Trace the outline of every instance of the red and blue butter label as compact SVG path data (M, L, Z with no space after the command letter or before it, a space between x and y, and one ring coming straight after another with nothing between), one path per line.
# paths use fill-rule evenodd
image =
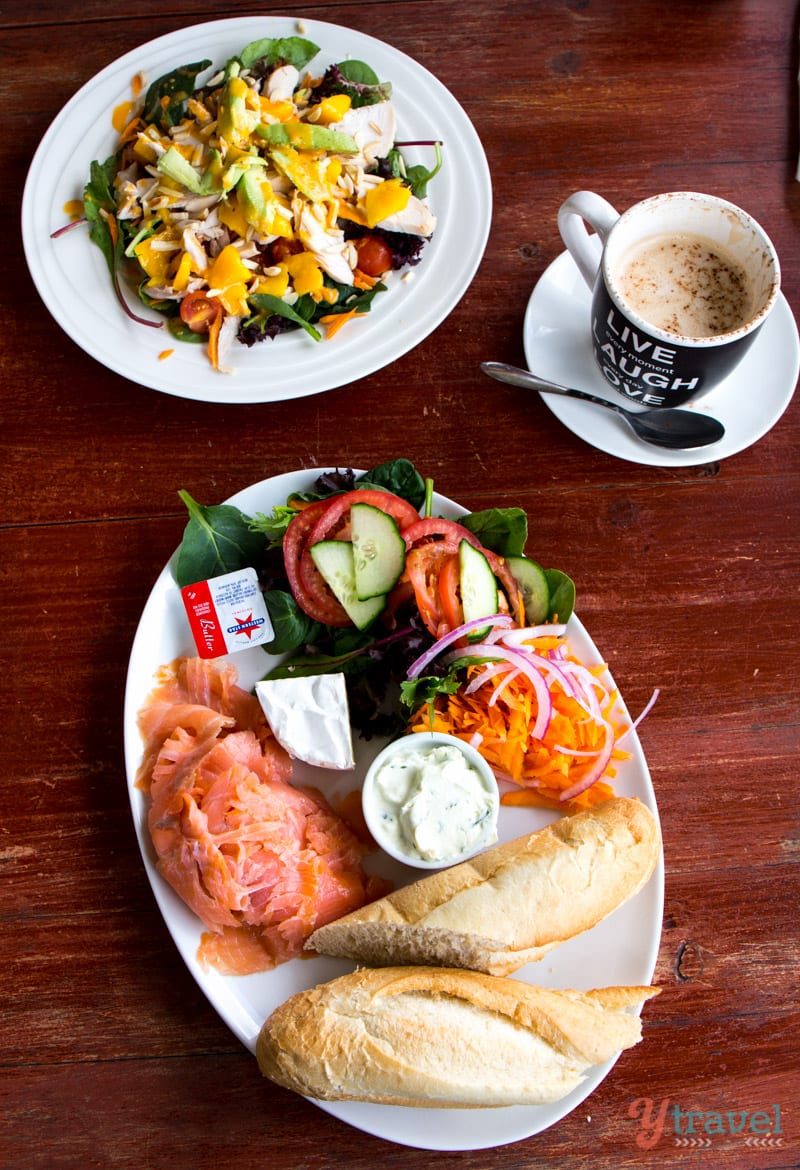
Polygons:
M182 587L181 594L199 656L203 658L212 658L262 644L273 639L274 633L255 570L247 568Z

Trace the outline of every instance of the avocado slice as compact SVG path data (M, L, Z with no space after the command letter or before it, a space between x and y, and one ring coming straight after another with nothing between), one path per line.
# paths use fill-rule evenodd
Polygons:
M269 185L264 182L263 171L252 168L244 172L236 188L236 194L242 212L246 220L260 232L268 234L288 234L285 227L285 221L281 220L277 201L270 194Z
M231 62L228 76L224 84L220 97L218 115L218 132L230 146L238 146L246 142L256 123L256 115L248 111L245 100L248 93L248 85L238 75L239 70L235 62Z
M181 184L194 194L203 195L209 192L211 184L211 175L201 175L186 159L175 146L168 148L158 159L157 168L168 177Z
M322 150L333 153L358 153L358 145L350 135L327 127L298 121L285 123L261 124L256 127L256 133L270 145L288 145L300 150Z

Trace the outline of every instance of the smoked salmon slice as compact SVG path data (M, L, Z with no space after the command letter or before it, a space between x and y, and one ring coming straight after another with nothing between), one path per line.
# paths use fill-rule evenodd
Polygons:
M155 685L139 712L138 722L145 750L136 783L150 794L148 825L160 873L205 925L197 957L205 965L230 975L266 970L299 955L312 931L385 893L385 883L366 874L361 863L367 848L318 791L291 785L292 760L274 738L256 698L238 685L236 667L225 661L183 657L157 671Z

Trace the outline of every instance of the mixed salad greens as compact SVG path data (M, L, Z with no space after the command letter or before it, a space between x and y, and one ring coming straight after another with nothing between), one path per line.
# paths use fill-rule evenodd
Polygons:
M349 470L321 474L310 492L295 495L268 514L246 515L233 505L200 506L185 490L179 493L190 514L174 569L179 587L249 566L257 569L276 637L263 648L284 658L268 678L334 671L345 673L352 724L365 736L393 734L404 727L410 712L440 691L457 689L459 664L409 680L409 667L441 639L471 620L474 628L463 638L464 659L469 657L469 642L486 633L482 618L506 613L518 627L567 622L574 608L575 583L559 569L544 569L524 554L528 533L526 513L515 507L478 511L454 520L434 515L432 486L407 459L396 459L359 475Z
M144 325L160 327L161 322L134 314L123 293L123 277L130 277L143 304L163 315L175 339L206 342L211 365L223 372L234 340L248 346L288 330L303 329L315 342L332 335L345 323L368 312L376 295L387 290L386 275L417 263L437 224L426 202L427 186L443 162L439 143L398 143L390 87L364 62L346 59L316 75L308 69L320 48L301 36L252 41L207 80L197 80L213 66L209 59L187 64L143 86L130 106L115 112L120 136L117 148L105 162L93 161L82 204L91 237L104 254L118 298L127 314ZM433 166L407 165L401 150L408 145L431 146Z

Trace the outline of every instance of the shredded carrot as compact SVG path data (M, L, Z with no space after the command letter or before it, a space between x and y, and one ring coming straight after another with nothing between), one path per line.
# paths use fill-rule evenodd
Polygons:
M563 810L565 802L560 802L557 790L533 789L508 790L500 796L500 805L516 807L545 807ZM602 781L596 781L591 787L568 803L569 811L590 807L614 797L614 790L612 786Z
M209 328L208 353L212 366L215 370L219 370L219 336L223 317L222 313L217 313L210 323Z
M329 338L333 337L343 325L357 317L362 317L366 314L360 313L355 309L345 313L327 315L320 318L320 323L326 326L327 336Z
M146 124L139 115L134 115L126 124L122 130L120 135L119 146L125 145L136 140L138 133Z
M374 287L380 278L367 275L357 268L353 272L353 286L361 290L368 290Z
M599 679L606 667L588 667L601 718L597 719L554 678L548 684L553 709L541 740L532 737L539 709L534 686L524 672L500 666L494 671L476 663L468 667L465 683L453 694L437 696L432 707L427 703L417 710L409 724L411 732L436 731L454 735L476 747L493 768L498 779L515 783L522 791L508 791L501 799L505 805L541 805L571 812L597 804L615 794L608 781L617 774L613 764L629 755L616 746L618 693L607 689ZM610 748L608 737L613 736L614 745L602 774L589 787L565 800L565 794L585 780ZM552 649L558 640L538 638L529 645L540 654ZM468 694L467 687L484 671L484 681Z

